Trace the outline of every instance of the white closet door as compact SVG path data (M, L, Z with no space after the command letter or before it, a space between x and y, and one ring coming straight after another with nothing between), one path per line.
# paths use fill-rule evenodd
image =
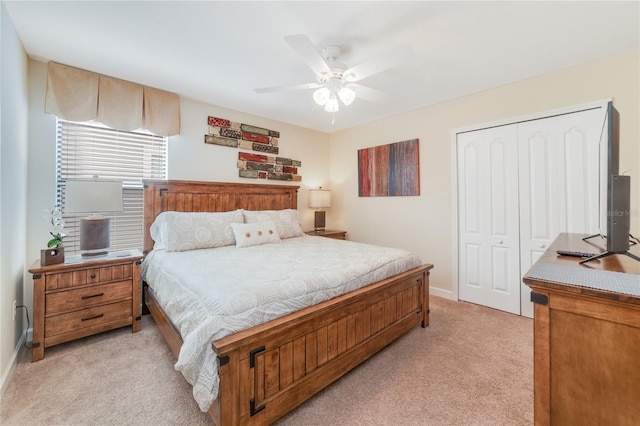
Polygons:
M520 313L520 289L518 195L518 149L516 124L459 134L457 138L459 229L458 256L459 299L518 314Z
M600 194L600 145L605 113L604 108L590 110L521 123L518 126L519 154L521 267L523 276L561 232L595 234L599 232ZM522 283L522 315L533 317L533 307L530 301L530 289Z

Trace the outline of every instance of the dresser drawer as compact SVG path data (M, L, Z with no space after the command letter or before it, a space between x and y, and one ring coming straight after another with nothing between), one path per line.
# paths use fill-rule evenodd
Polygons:
M109 304L49 317L45 319L45 335L48 337L87 327L91 327L119 319L132 317L132 300L125 301Z
M125 299L131 299L132 285L131 280L99 285L72 290L50 293L46 295L45 310L45 315L49 316L66 312L124 300Z
M81 269L74 271L54 273L46 275L45 290L49 291L74 287L77 287L116 280L120 280L132 278L132 274L133 268L132 264L122 264L119 265Z

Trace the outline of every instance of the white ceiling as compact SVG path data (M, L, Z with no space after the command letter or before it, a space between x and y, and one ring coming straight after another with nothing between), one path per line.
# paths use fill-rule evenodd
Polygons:
M187 98L329 133L603 57L639 48L640 2L588 1L523 2L445 1L377 2L231 1L99 1L42 1L3 1L29 56L37 60L57 62L177 93ZM311 90L256 94L254 88L315 82L314 74L304 61L284 40L285 35L306 34L319 51L326 45L338 45L344 50L340 60L350 66L364 62L404 43L409 43L416 54L409 62L365 79L361 83L390 94L386 102L371 102L360 99L336 113L332 125L332 115L314 104Z

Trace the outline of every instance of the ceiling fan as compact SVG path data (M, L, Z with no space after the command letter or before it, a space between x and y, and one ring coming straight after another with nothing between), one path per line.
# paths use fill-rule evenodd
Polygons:
M269 93L281 91L314 89L313 98L318 105L324 106L325 111L334 112L339 110L339 100L345 105L350 105L356 97L376 102L383 100L387 94L376 89L357 83L361 80L396 66L410 59L413 55L413 51L410 45L404 44L377 57L353 67L348 67L339 60L341 50L340 46L331 45L324 47L320 53L306 35L290 35L284 37L285 41L304 59L309 67L316 75L316 81L312 83L262 88L253 89L258 93Z

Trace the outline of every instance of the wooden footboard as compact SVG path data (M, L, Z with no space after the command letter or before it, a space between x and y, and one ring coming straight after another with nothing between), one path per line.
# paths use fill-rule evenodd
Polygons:
M269 424L299 405L409 330L417 325L428 326L429 288L429 271L434 267L427 264L339 297L212 342L212 350L216 353L219 366L220 384L219 394L208 412L217 426L248 424L253 425ZM180 181L144 181L145 231L144 249L146 254L154 247L149 230L157 215L168 210L197 212L208 211L227 211L239 208L254 210L279 209L297 209L297 186ZM151 291L145 289L145 303L176 357L182 344L181 337L156 302Z
M208 411L212 419L218 426L244 424L258 425L270 424L336 380L406 332L417 325L428 326L428 279L432 264L423 266L320 304L215 341L211 344L218 357L220 381L219 395ZM178 354L180 338L152 298L147 302L151 312L173 350Z

